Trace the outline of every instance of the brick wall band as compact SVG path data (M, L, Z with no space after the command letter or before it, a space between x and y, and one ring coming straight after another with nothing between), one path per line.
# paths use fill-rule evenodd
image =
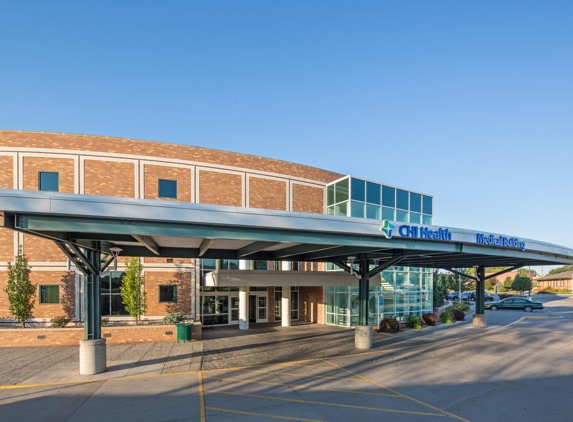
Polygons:
M194 162L236 167L286 175L318 181L325 183L341 178L341 174L307 166L278 160L219 150L168 143L99 136L58 133L13 131L3 130L0 134L0 146L15 148L38 148L60 150L71 150L97 152L104 154L125 154L185 160Z
M181 145L96 136L31 132L0 131L0 160L0 188L19 188L38 191L38 173L42 171L59 172L59 192L147 199L197 202L209 204L307 212L322 214L324 210L324 184L338 179L340 174L293 163L242 154ZM74 316L79 307L76 303L79 293L75 291L75 273L61 270L66 267L66 257L53 242L28 235L20 235L0 227L0 318L10 318L3 289L6 283L5 262L14 260L15 246L21 238L24 251L32 268L32 282L36 284L60 284L61 303L57 305L39 305L37 296L34 317L45 319L63 315ZM193 314L199 303L197 282L199 271L187 269L196 265L193 259L182 260L150 257L144 260L144 267L149 266L145 273L149 307L146 316L154 317L177 311L187 315ZM177 180L177 199L158 198L158 179ZM178 286L178 302L174 304L159 303L159 287L163 284L173 284ZM270 288L268 296L268 319L274 321L274 289ZM316 270L316 264L304 264L301 269ZM120 256L120 269L129 257ZM304 312L302 301L300 305L302 320Z

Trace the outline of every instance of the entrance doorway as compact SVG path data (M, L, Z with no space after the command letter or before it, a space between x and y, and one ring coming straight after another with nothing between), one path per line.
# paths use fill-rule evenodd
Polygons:
M249 323L255 323L268 322L267 309L267 296L266 291L264 295L249 295L249 313L248 311L249 319Z

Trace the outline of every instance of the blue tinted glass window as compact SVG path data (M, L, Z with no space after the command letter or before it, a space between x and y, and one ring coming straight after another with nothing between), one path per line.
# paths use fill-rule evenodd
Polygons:
M395 193L396 189L386 186L382 186L382 205L389 207L395 207Z
M412 212L410 214L410 221L411 223L420 224L421 222L421 214Z
M410 210L417 213L421 213L422 211L422 196L419 194L410 192Z
M382 219L385 220L396 221L394 208L382 207Z
M39 172L39 191L52 191L59 192L59 173L55 172Z
M426 225L432 225L432 217L428 215L423 215L422 218L422 223Z
M366 204L366 218L375 219L381 219L381 207L378 205Z
M350 179L346 178L337 183L336 182L335 197L335 203L336 203L348 200L349 192L349 180Z
M423 196L423 213L432 215L433 213L433 198L428 196Z
M335 214L334 210L334 206L331 206L327 208L327 214L329 215L333 215Z
M158 196L162 198L177 198L177 181L169 180L165 180L159 179L158 188Z
M354 217L364 218L364 212L365 204L362 202L351 201L351 216Z
M333 205L334 203L334 185L329 185L327 188L327 206Z
M366 183L367 197L367 202L378 205L382 204L381 203L381 187L380 185L375 183L368 182Z
M396 210L396 221L403 222L408 222L408 212L406 211Z
M364 202L366 200L365 197L365 183L363 180L352 178L351 181L351 196L353 200L360 201Z
M397 201L396 208L402 209L404 210L408 210L409 206L409 193L406 191L398 189L397 192Z

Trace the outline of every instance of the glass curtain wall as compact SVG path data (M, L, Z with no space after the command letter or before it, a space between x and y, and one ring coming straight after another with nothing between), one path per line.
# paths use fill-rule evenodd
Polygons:
M371 219L396 221L401 222L431 225L433 221L433 197L419 193L348 176L327 186L327 214Z

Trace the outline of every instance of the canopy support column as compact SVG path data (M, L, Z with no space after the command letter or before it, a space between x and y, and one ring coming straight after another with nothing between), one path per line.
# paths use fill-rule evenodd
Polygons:
M100 298L100 273L101 263L99 242L94 242L95 249L85 249L82 251L78 249L76 253L82 255L81 258L86 261L88 270L84 275L84 339L80 341L80 374L85 375L92 375L105 372L106 368L106 340L101 338L101 321Z
M368 275L369 265L369 261L365 259L359 259L359 272L360 276L359 283L359 324L355 328L355 347L358 349L372 349L372 328L369 322L368 312L369 290L369 279Z
M476 268L476 294L475 311L472 323L473 326L479 328L483 328L487 327L487 319L485 313L484 303L485 287L485 266L480 266Z

